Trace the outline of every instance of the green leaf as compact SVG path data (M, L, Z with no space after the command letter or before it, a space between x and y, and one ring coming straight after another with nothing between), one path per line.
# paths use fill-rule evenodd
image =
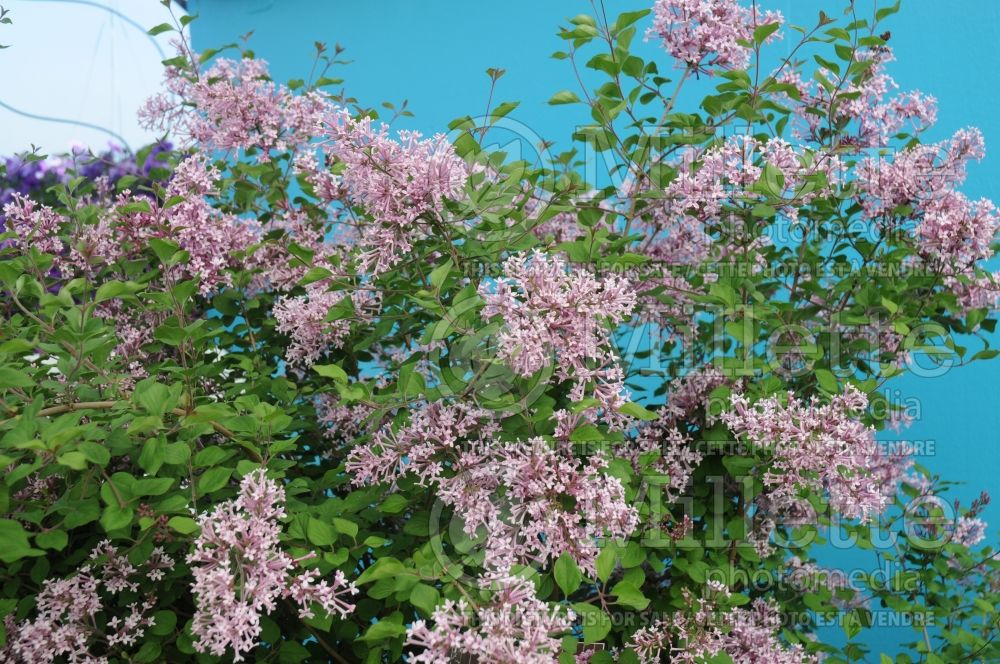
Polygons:
M569 596L578 589L582 581L582 575L574 559L568 552L563 552L554 564L554 577L556 582L565 596Z
M36 545L44 549L63 550L68 543L68 534L62 530L53 530L40 533L35 536Z
M57 459L59 463L74 470L81 471L85 470L87 466L87 458L82 452L76 451L72 451L59 455Z
M519 106L519 102L503 102L498 104L496 108L490 112L490 117L491 121L495 121L507 115Z
M391 494L378 506L378 510L386 514L397 514L403 511L408 504L408 500L403 496L399 494Z
M332 521L334 526L338 533L345 534L353 539L357 537L359 530L359 528L357 524L351 521L341 518L334 517Z
M607 440L607 436L598 429L595 425L587 423L576 428L571 434L570 439L573 442L594 442Z
M412 571L407 569L399 560L391 557L378 559L374 565L364 570L361 575L357 578L356 583L359 585L389 577L408 573L412 574Z
M814 373L820 388L830 393L834 394L839 393L839 382L835 375L829 370L821 368L817 368Z
M897 0L897 2L890 6L881 8L876 11L876 21L881 21L891 15L899 11L901 5L901 1Z
M357 640L368 642L376 642L394 638L404 635L407 629L401 624L387 619L382 619L369 627L364 634Z
M606 582L616 567L618 555L617 548L613 546L606 544L598 555L596 562L596 570L599 581Z
M171 259L181 248L175 243L157 238L152 238L147 241L149 245L162 263L169 264Z
M616 20L612 31L616 34L634 24L646 16L650 14L651 10L647 9L642 10L623 12Z
M329 309L324 319L328 322L333 322L352 318L355 313L355 309L352 298L348 297L344 297Z
M567 90L563 90L552 96L548 102L551 105L556 105L576 103L580 101L579 97L574 92Z
M651 600L645 597L639 588L629 583L623 581L615 585L611 592L617 597L615 603L621 605L630 607L640 611L645 610L649 604Z
M154 36L167 32L174 31L175 27L168 23L162 23L153 27L147 31L147 34Z
M221 467L215 467L206 471L199 479L197 485L198 489L201 494L207 494L220 489L228 483L233 471L231 468Z
M645 421L651 421L655 420L659 417L658 414L645 408L638 403L630 402L619 408L620 413Z
M772 23L768 23L758 26L754 31L754 41L757 46L761 45L765 40L779 29L781 24L777 22Z
M339 366L334 364L328 365L314 365L312 369L322 376L330 378L338 382L346 383L348 379L347 373Z
M746 476L755 465L756 461L753 457L733 456L727 456L722 459L723 466L732 477L741 477Z
M137 201L118 206L115 208L118 213L125 215L141 213L151 213L151 208L148 201Z
M165 610L161 610L153 614L154 621L153 625L150 629L151 633L160 636L165 636L171 633L176 626L177 618L173 611Z
M336 539L336 533L330 525L316 518L310 517L307 526L307 536L310 542L318 546L327 546L332 544Z
M106 507L101 517L100 521L103 528L108 532L124 528L130 525L134 516L134 512L130 507L122 508L115 504Z
M143 290L144 286L134 282L108 281L98 287L95 297L95 303L98 303L113 299L131 295Z
M450 273L453 267L453 261L450 257L446 262L432 270L429 276L430 283L435 289L439 290Z
M194 467L201 468L216 466L231 456L232 452L216 445L206 447L201 450L194 456L193 463Z
M594 643L602 641L610 631L612 626L612 622L610 618L602 609L587 603L577 603L573 605L573 609L581 621L585 643Z
M419 608L427 618L431 615L440 600L440 594L437 589L428 585L421 583L417 583L411 590L409 599L410 603Z
M170 399L170 391L166 386L151 379L146 379L137 384L133 393L133 399L145 412L158 417L163 415L170 406L167 401Z
M84 500L74 502L72 509L66 516L64 526L68 529L72 529L96 521L100 515L100 506L96 497Z
M156 496L161 495L168 491L175 481L173 478L137 478L133 486L133 491L136 496Z
M0 384L4 388L23 387L31 387L35 385L34 380L29 377L25 372L9 367L0 367Z
M327 279L333 276L331 271L323 267L318 267L318 266L309 269L299 282L303 286Z
M146 472L154 476L165 461L165 453L166 443L164 439L160 437L147 439L143 446L138 461L139 466Z
M184 535L192 534L200 529L197 523L193 518L182 516L174 516L169 519L167 523L168 527Z
M2 545L0 549L0 561L7 563L12 563L24 557L45 555L42 551L32 548L29 543L28 536L19 522L7 519L0 519L0 541Z
M86 441L78 445L79 451L85 456L87 460L96 465L103 467L109 463L111 456L107 448L100 444L90 441Z

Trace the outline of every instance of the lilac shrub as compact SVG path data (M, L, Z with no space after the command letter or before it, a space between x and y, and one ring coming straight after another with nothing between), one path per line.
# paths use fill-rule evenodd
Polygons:
M917 463L914 445L882 439L914 419L885 386L927 357L942 369L993 357L997 279L989 270L1000 222L995 205L961 193L967 171L986 154L981 133L965 128L938 145L920 142L936 119L936 100L895 83L884 24L898 6L838 21L821 11L815 24L796 31L776 12L730 0L658 0L653 7L616 16L579 14L557 33L566 48L553 55L601 82L555 93L551 104L585 104L591 120L573 133L574 149L527 163L482 146L492 126L517 106L493 101L485 118L459 117L448 135L402 131L336 87L340 52L318 44L313 78L280 84L250 51L194 53L177 24L152 31L178 30L177 55L165 62L165 90L142 107L140 120L172 141L141 152L61 165L29 158L6 165L0 246L0 539L1 660L15 662L590 662L952 662L997 660L997 560L983 512L988 494L965 506L946 499L950 484ZM865 549L879 573L819 567L816 549L825 542ZM907 627L894 654L872 652L862 634L885 616ZM697 77L713 87L697 106L685 106L686 84ZM631 49L642 34L661 48L648 60ZM772 68L768 50L780 39L790 56ZM583 176L598 162L609 166L593 183ZM847 639L826 639L829 624L838 624ZM503 88L492 69L490 99Z

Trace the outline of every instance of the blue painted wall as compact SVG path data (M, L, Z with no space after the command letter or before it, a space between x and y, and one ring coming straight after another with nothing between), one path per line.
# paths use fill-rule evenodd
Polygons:
M230 42L253 29L250 47L270 62L277 81L306 76L312 63L314 40L343 44L352 63L335 74L345 76L347 91L367 105L408 99L415 118L402 120L398 126L430 132L444 131L452 118L482 113L490 86L484 69L497 66L508 70L498 88L497 99L523 102L513 116L537 134L566 146L573 123L585 121L579 108L549 107L545 102L557 90L574 87L569 63L547 57L564 46L554 33L566 18L591 9L584 0L508 0L504 2L361 0L190 0L189 10L200 17L193 25L194 43L199 49ZM994 152L972 170L966 193L1000 200L1000 47L1000 5L993 0L963 0L947 3L930 0L904 0L902 12L888 22L897 59L891 70L903 90L917 88L939 99L939 122L928 138L938 140L969 124L981 128ZM957 369L933 378L906 377L890 384L890 389L920 399L921 417L906 433L907 438L934 443L934 454L918 460L947 478L968 482L957 494L966 505L982 489L1000 489L1000 456L997 452L1000 427L1000 360ZM832 15L848 3L837 0L771 0L760 5L781 10L790 23L813 26L820 8ZM649 6L640 1L607 0L608 13ZM647 57L660 57L663 71L670 69L669 59L650 43L639 46ZM993 504L985 515L994 534L1000 524L1000 504ZM892 639L887 631L879 641L889 649Z

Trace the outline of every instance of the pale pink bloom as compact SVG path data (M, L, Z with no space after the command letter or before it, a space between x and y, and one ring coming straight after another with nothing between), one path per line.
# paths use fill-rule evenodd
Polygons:
M434 223L446 223L443 214L444 200L460 197L469 174L468 168L442 133L426 139L419 132L399 131L396 139L390 137L388 127L383 124L376 125L370 117L352 118L346 110L331 106L326 116L320 144L325 152L345 164L346 168L336 184L307 160L303 164L313 182L330 196L336 187L342 188L347 202L364 210L372 221L361 225L359 242L361 246L360 265L362 270L378 275L394 267L412 249L413 243L432 233Z
M321 281L306 288L306 295L281 297L276 300L272 313L277 323L276 330L289 336L291 341L287 349L285 359L292 365L308 367L318 361L329 349L341 347L350 331L352 320L371 321L374 311L378 306L379 292L367 289L350 292L327 290ZM326 320L329 311L346 299L352 301L354 313L351 318L344 318L333 321Z
M625 451L625 455L629 458L636 470L644 475L658 475L666 477L667 481L661 485L665 501L671 503L683 496L690 483L693 473L703 459L703 455L692 444L690 437L683 434L676 428L665 425L661 420L643 428L633 448Z
M181 47L180 54L191 62L186 68L168 67L165 71L165 92L149 99L139 113L140 125L155 131L170 130L172 137L186 144L197 145L206 150L241 151L256 149L258 161L269 161L272 152L293 149L317 135L329 103L324 95L314 91L303 95L294 95L289 89L270 80L267 63L262 60L245 58L239 61L219 57L204 71L200 71L194 55L186 52Z
M807 655L801 645L785 645L776 637L783 624L778 606L762 599L754 600L749 608L736 607L726 610L719 608L719 599L726 600L731 594L721 583L708 581L704 598L694 598L689 591L684 590L688 611L678 612L634 633L628 646L638 657L642 664L654 664L663 660L669 655L670 661L680 664L695 664L722 654L728 655L729 660L742 664L818 664L817 656Z
M187 560L194 578L192 587L196 608L192 623L195 650L220 656L232 647L234 661L242 661L245 654L255 648L261 629L260 616L275 610L279 599L288 598L297 603L301 617L313 617L313 602L331 615L347 616L355 607L345 599L358 591L339 571L331 583L322 578L316 569L302 570L299 563L282 550L280 542L285 496L283 486L266 477L266 470L254 471L243 478L237 498L219 503L212 511L199 517L201 531Z
M744 69L748 66L752 51L749 45L741 42L752 42L754 30L760 25L782 23L783 18L780 12L768 11L761 14L742 6L735 0L657 0L654 6L654 22L646 37L660 37L663 47L678 61L678 66L687 67L711 74L715 68L722 70ZM768 41L772 41L780 36L777 32L768 37Z
M832 84L833 93L813 79L804 80L800 72L788 68L777 75L778 82L793 86L797 92L796 98L787 99L797 121L792 132L795 137L827 145L832 139L830 126L837 126L837 140L840 144L861 147L880 147L888 145L891 138L907 127L917 134L932 126L936 121L936 98L916 91L894 95L899 85L885 72L886 66L893 58L888 47L858 51L856 58L860 62L872 63L863 81L858 83L824 69L821 74ZM829 114L817 114L809 108L829 109Z
M636 292L628 281L614 274L599 279L585 269L569 269L563 258L536 251L529 255L514 255L505 261L502 276L493 282L481 284L479 291L486 303L482 313L484 319L500 316L504 325L498 336L499 355L517 374L528 377L550 366L559 381L573 380L570 397L579 402L587 396L595 397L601 403L603 419L610 424L621 426L626 422L617 410L627 402L628 395L614 347L611 326L626 322L636 304Z
M722 414L721 418L734 434L746 438L753 446L769 451L772 461L762 478L771 499L780 501L795 500L802 491L828 496L831 508L849 518L869 519L882 511L893 499L894 491L886 491L885 480L874 472L883 460L883 452L874 437L874 429L863 424L857 417L868 405L867 395L848 384L843 393L833 397L829 404L821 404L817 398L805 403L788 394L787 404L775 397L760 400L751 406L744 396L734 393L731 398L732 409Z
M345 465L355 484L395 483L402 476L411 472L422 486L436 486L437 497L462 518L464 531L472 538L481 537L488 567L497 568L507 565L551 562L565 552L573 556L582 568L592 570L603 537L627 537L638 525L637 511L626 502L624 487L619 480L602 472L608 461L597 453L584 462L574 456L569 445L551 445L540 438L517 442L495 441L499 429L488 412L465 405L434 402L411 414L410 422L394 432L390 427L377 432L370 443L353 448ZM574 509L565 508L566 501L572 502Z
M477 607L471 607L464 600L445 600L433 613L430 624L423 620L417 620L407 630L407 645L417 648L407 657L416 664L436 664L455 661L475 661L494 664L553 664L561 651L561 636L569 630L575 617L572 611L555 606L551 607L537 598L533 583L507 571L483 577L481 585L493 593L489 601Z
M7 623L7 636L14 662L28 664L49 664L57 659L80 664L107 663L107 658L93 655L90 650L94 642L105 637L109 646L134 646L143 638L146 628L153 626L155 621L151 613L155 606L155 596L149 595L143 600L130 603L126 608L125 618L110 614L103 624L97 618L114 610L114 604L102 598L101 587L107 595L116 595L124 591L135 592L140 588L135 578L139 572L133 564L108 541L104 540L93 549L88 560L76 574L66 579L46 579L35 601L37 614L35 620L18 623L12 620ZM160 548L154 550L147 576L153 582L159 578L153 572L173 565L173 560Z
M982 520L978 518L974 518L960 517L955 524L953 534L953 541L967 547L971 547L980 543L985 537L987 524Z
M16 245L26 252L29 248L58 257L63 253L63 244L58 235L63 218L51 208L40 204L16 192L11 200L3 208L3 214L6 218L7 228L0 227L0 230L8 230L17 234Z

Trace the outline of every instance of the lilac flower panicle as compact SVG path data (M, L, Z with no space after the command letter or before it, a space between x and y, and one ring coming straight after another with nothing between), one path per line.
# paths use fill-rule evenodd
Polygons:
M691 68L711 74L715 68L722 70L744 69L748 66L752 51L750 46L755 28L768 24L780 24L784 21L780 12L767 11L761 14L742 6L735 0L657 0L653 7L654 17L653 25L648 32L648 37L658 37L668 53L678 60L678 66ZM779 37L779 33L772 33L767 40L772 41Z
M429 623L418 619L407 630L407 645L415 648L408 659L415 664L438 664L442 662L463 661L491 662L497 664L550 664L556 661L561 650L561 636L569 630L575 617L572 611L550 606L536 597L534 585L528 580L505 571L484 576L480 584L494 593L488 603L475 608L470 607L465 600L446 600L436 608Z
M129 648L139 644L147 629L156 623L152 614L156 604L156 596L150 594L127 605L124 617L113 614L114 605L109 599L124 592L135 593L140 589L141 573L154 582L162 578L163 571L173 569L174 561L162 548L155 549L145 564L138 568L108 540L104 540L93 549L87 561L74 576L64 579L46 579L35 601L36 615L35 620L20 622L9 620L7 633L13 664L48 664L58 659L83 664L107 664L107 657L93 654L96 645L103 637L112 648ZM103 625L98 618L106 615Z
M256 647L261 630L261 615L275 610L280 599L286 598L298 605L300 616L307 618L314 616L313 603L329 614L344 617L355 609L345 598L358 592L339 570L331 582L321 578L317 569L302 570L299 565L305 558L293 559L281 549L280 540L285 498L284 489L275 481L267 478L265 469L250 472L241 482L239 494L235 499L220 503L210 512L199 517L201 531L187 560L194 578L192 590L196 603L196 610L192 622L195 649L221 657L232 647L234 661L243 661L244 655Z

